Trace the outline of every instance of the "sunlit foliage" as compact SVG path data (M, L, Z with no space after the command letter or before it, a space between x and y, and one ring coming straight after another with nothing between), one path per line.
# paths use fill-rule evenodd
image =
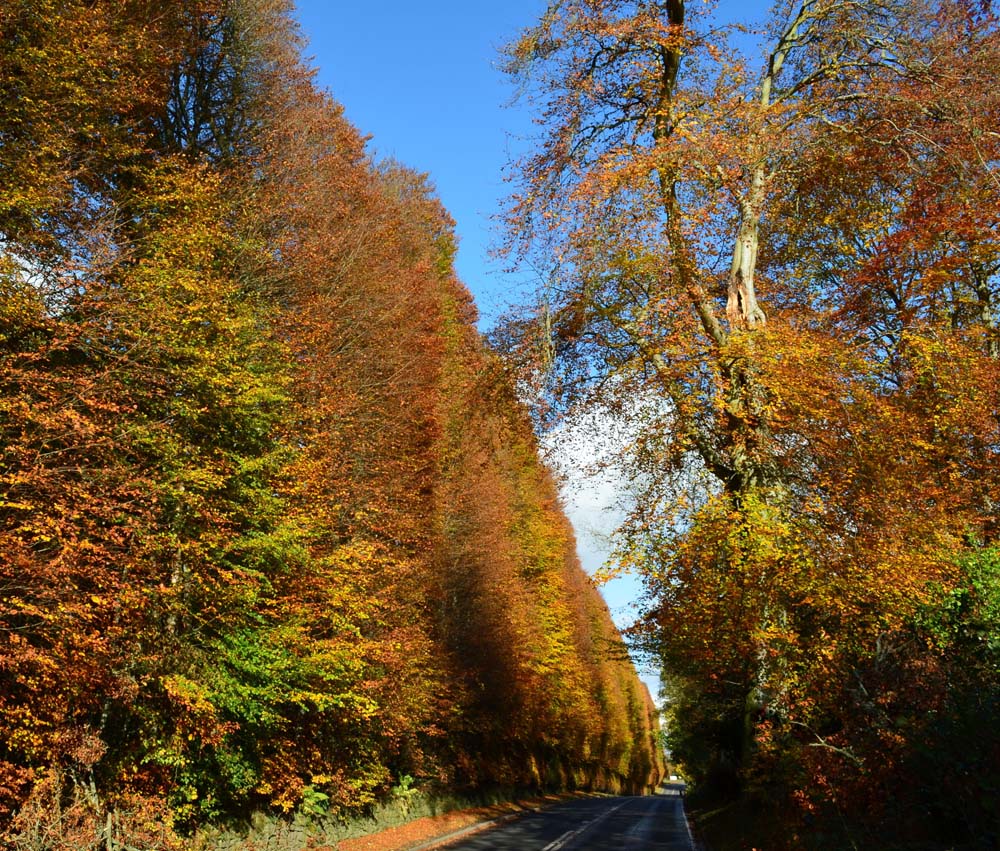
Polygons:
M505 372L477 337L469 295L453 275L453 227L425 178L393 163L374 163L337 104L311 82L288 5L282 2L24 2L0 8L0 175L0 834L19 848L182 847L178 834L260 809L314 816L362 810L406 778L427 790L511 786L645 789L660 773L650 700L621 651L606 609L575 560L573 538Z
M537 144L512 172L517 185L508 212L510 254L542 271L537 298L496 337L520 369L543 426L585 408L599 425L629 420L616 466L633 500L618 536L618 562L646 578L648 609L634 636L665 668L673 749L703 793L747 797L782 821L788 847L890 847L893 841L988 844L996 828L975 806L948 797L935 812L940 833L916 814L922 805L902 791L921 755L934 763L955 747L956 714L990 712L952 679L953 665L914 635L914 620L938 594L961 594L981 546L995 543L998 496L998 362L1000 101L990 79L1000 57L1000 28L990 3L822 0L778 3L763 24L718 26L707 3L559 0L507 50L507 68L540 118ZM952 720L940 727L929 722L946 704ZM747 46L751 32L763 49L760 63Z

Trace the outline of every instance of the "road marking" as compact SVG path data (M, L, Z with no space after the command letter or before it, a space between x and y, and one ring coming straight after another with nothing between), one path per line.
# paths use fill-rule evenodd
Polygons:
M681 813L691 850L702 847L697 844L696 845L686 812L684 796L681 796L681 799L679 803Z
M557 851L564 848L572 841L587 830L599 823L629 802L627 800L607 810L597 817L587 822L575 829L569 831L544 847L541 851Z

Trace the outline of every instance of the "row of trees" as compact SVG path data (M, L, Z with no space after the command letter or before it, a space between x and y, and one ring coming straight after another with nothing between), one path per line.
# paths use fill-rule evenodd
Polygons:
M318 814L363 809L408 776L428 785L469 790L494 785L643 788L660 772L651 702L622 653L605 606L575 560L572 536L503 370L474 331L474 308L452 269L453 226L423 177L396 164L371 162L361 137L302 65L290 6L281 0L11 0L0 11L0 603L0 834L20 848L168 847L179 830L265 808Z
M613 461L631 496L618 538L618 562L646 578L647 610L634 638L665 665L672 749L703 792L748 796L776 815L783 834L765 847L993 847L1000 833L995 802L1000 761L997 507L1000 496L1000 336L1000 100L993 79L1000 56L1000 27L989 2L908 0L779 2L763 25L721 22L679 0L557 0L507 51L508 69L538 111L543 137L516 169L520 189L509 206L510 250L542 271L538 302L511 320L497 338L520 364L544 425L585 408L602 429L622 418L628 438Z

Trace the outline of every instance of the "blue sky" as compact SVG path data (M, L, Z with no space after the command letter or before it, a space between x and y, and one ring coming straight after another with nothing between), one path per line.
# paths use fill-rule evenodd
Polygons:
M500 48L542 13L546 0L506 0L502 2L446 0L426 0L420 3L383 0L379 3L331 0L298 0L298 17L321 82L345 108L349 120L371 137L370 146L379 156L390 156L415 169L429 173L444 204L456 220L460 244L456 271L475 296L486 328L516 295L507 292L514 285L486 255L495 236L491 221L505 192L501 174L513 146L522 145L532 126L524 110L504 107L512 92L496 65Z

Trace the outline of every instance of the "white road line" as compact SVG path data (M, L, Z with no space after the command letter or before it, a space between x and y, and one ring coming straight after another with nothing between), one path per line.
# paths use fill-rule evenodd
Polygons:
M544 847L541 851L557 851L567 846L570 842L590 828L599 823L629 802L624 801L619 804L607 810L597 817L585 823L579 827L564 834Z
M684 804L685 800L684 796L680 796L679 804L682 817L683 818L689 841L692 851L700 847L695 842L691 829Z

